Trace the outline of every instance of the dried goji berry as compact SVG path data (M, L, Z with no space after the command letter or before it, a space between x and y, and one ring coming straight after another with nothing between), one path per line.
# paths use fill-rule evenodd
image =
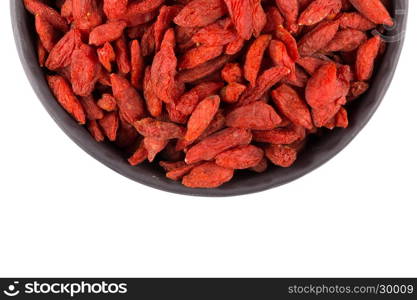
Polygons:
M341 10L342 6L341 0L313 0L305 10L301 14L298 20L299 25L306 25L310 26L318 23L324 19L330 14L337 14Z
M222 112L219 111L214 117L213 119L205 131L200 136L196 141L200 141L206 138L212 134L224 128L225 126L225 117L224 117ZM192 143L187 142L185 139L179 139L176 145L176 150L181 151L182 151Z
M278 66L283 66L287 67L290 71L290 73L288 76L291 80L295 81L296 80L296 76L295 63L290 57L288 54L286 47L284 43L280 41L272 40L269 46L269 53L270 57L275 65Z
M259 37L263 30L267 22L267 19L266 14L261 4L261 0L249 0L253 2L252 3L253 15L252 14L253 29L253 33L255 37Z
M281 123L282 119L271 106L260 101L257 101L250 104L237 108L231 112L226 116L226 125L230 127L251 129L258 130L266 130L275 128Z
M350 82L353 81L354 77L354 75L349 65L338 65L337 74L339 81L342 81L347 83L347 85L350 85ZM347 90L346 92L345 96L347 94ZM347 89L348 91L348 88Z
M116 55L112 46L109 42L106 42L103 47L102 47L97 50L98 58L101 64L105 67L108 72L111 72L112 68L112 64L116 59Z
M110 141L115 141L117 136L117 132L119 127L119 120L118 116L116 112L111 112L106 114L103 118L98 121L104 133Z
M175 43L175 35L173 29L169 29L166 33L163 40L160 51L155 55L152 65L151 72L151 80L154 92L157 97L163 101L167 103L172 103L175 99L175 80L177 64L177 58L174 51Z
M376 28L376 24L372 22L360 14L356 12L344 12L346 13L342 13L338 19L340 23L340 27L343 28L348 28L357 30L366 31Z
M256 146L250 145L240 146L226 151L216 156L215 161L216 164L222 167L232 169L245 169L257 166L260 163L264 156L264 151Z
M230 55L234 55L241 51L244 46L245 40L242 38L238 37L227 45L225 50L225 54Z
M186 164L184 165L179 167L171 170L167 172L166 177L172 180L177 181L181 180L184 176L188 174L191 170L195 168L198 164L194 164L186 165Z
M135 14L145 14L154 11L160 6L162 5L165 0L144 0L142 1L134 1L129 4L128 9L130 11Z
M98 143L104 141L105 138L96 120L90 120L88 123L87 127L90 133Z
M152 137L145 137L144 140L144 144L146 151L147 149L148 160L149 162L153 162L157 154L161 152L167 145L168 144L168 140L160 139Z
M346 109L342 107L336 115L335 118L335 123L336 127L347 128L349 124L348 117L348 115Z
M374 63L377 56L382 41L380 36L376 34L376 36L370 39L364 43L360 46L357 52L356 69L356 76L359 81L365 81L370 79L372 75L374 67Z
M383 4L380 0L370 0L366 1L358 0L349 0L355 8L368 19L377 24L384 24L388 26L393 26L394 22L391 17L387 10Z
M78 123L82 124L86 124L86 116L83 108L80 102L73 92L69 84L63 76L48 76L47 80L50 87L57 100L62 106Z
M101 11L98 6L96 0L72 0L72 15L74 20L74 24L78 29L82 30L86 30L88 31L101 24L102 24L102 15Z
M153 88L151 82L151 71L149 67L145 70L145 73L143 83L143 89L144 97L146 102L147 108L152 117L156 117L160 116L162 112L162 102L154 93Z
M340 109L341 105L338 103L340 100L328 104L312 108L312 116L314 124L317 128L319 128L325 126L336 114Z
M161 45L162 40L165 33L171 23L175 17L180 12L183 7L179 5L176 5L172 6L163 6L160 8L158 17L154 24L154 31L156 50L159 50Z
M277 129L257 131L253 131L253 141L258 142L274 144L291 144L299 140L300 140L300 136L298 132L292 128L277 128Z
M302 38L298 44L298 49L301 56L308 56L313 54L324 47L333 39L337 32L339 27L339 23L336 19L336 21L325 21L317 25L313 30L309 32Z
M260 68L264 53L267 48L268 47L272 37L271 35L262 35L253 42L248 51L246 57L244 67L244 75L247 80L251 83L251 86L255 86L257 78Z
M200 102L190 117L187 126L187 131L184 138L186 142L190 143L194 141L206 130L213 119L219 108L220 102L220 98L217 96L209 96Z
M141 163L146 160L148 154L144 144L143 141L142 141L137 149L133 154L128 160L128 162L131 164L129 165L135 166Z
M39 0L24 0L24 4L27 10L33 14L34 15L38 15L42 17L54 27L58 29L63 32L67 32L68 30L68 25L65 19L55 10L41 1Z
M293 86L301 88L305 88L306 85L309 78L309 75L299 67L297 65L295 68L295 74L294 78L288 77L290 76L285 77L282 81L287 84Z
M144 67L145 67L141 49L139 42L137 40L133 40L131 43L130 47L131 63L131 82L134 87L138 89L141 87L141 84L144 71Z
M220 110L215 116L212 121L207 128L203 134L199 137L198 141L200 141L213 134L221 130L225 127L226 121L226 120L222 112Z
M350 86L350 90L348 96L348 100L351 101L356 99L366 92L369 88L369 84L367 82L359 81L355 81L357 82L352 82Z
M103 10L109 20L114 20L122 18L126 13L129 0L103 0Z
M254 87L246 90L241 97L237 105L245 105L253 102L258 100L273 86L280 81L283 77L287 76L290 72L288 68L280 66L276 66L267 70L258 78L257 83Z
M61 16L65 18L68 22L72 22L73 21L72 12L72 0L65 0L61 7Z
M144 118L139 121L135 121L134 125L137 131L142 135L146 137L150 137L162 140L165 140L181 138L183 137L183 128L175 124L168 122L159 121L151 118Z
M297 42L293 36L286 30L281 26L278 26L278 27L275 32L275 36L285 44L287 48L288 53L293 60L295 61L299 58L299 54Z
M173 162L167 161L160 161L159 164L166 172L169 172L183 167L188 165L183 161L177 161Z
M287 85L283 84L272 92L272 99L282 115L283 115L295 124L302 126L308 129L312 129L313 126L310 111L307 105L301 98L296 91Z
M363 43L367 40L367 36L361 31L350 29L345 29L337 32L333 40L328 43L323 49L324 52L340 52L338 51L349 52L355 50Z
M298 0L275 0L277 6L281 12L285 19L290 29L297 23L297 19L299 14L299 5Z
M131 62L129 56L128 46L124 37L123 35L122 37L115 41L114 45L115 47L116 58L116 62L118 67L118 71L123 74L128 74L131 70Z
M236 33L229 29L224 27L224 19L214 23L200 29L192 36L192 41L197 44L202 44L208 46L222 46L230 43L234 41L237 37Z
M40 67L44 67L45 65L46 60L48 55L48 52L44 47L41 41L38 38L37 43L37 50L38 62Z
M198 27L205 26L212 23L226 14L227 9L223 0L193 0L188 3L180 12L175 18L174 21L178 25L186 27Z
M224 168L217 165L211 162L207 162L196 167L192 169L190 173L183 178L182 182L185 186L193 188L215 188L231 180L233 176L234 172L232 169Z
M102 109L109 112L116 110L117 106L117 103L115 98L110 94L104 93L101 98L97 101L97 105Z
M299 65L311 75L313 75L317 70L319 68L328 61L324 60L321 58L313 56L306 56L298 59L296 62Z
M199 84L194 87L188 92L182 95L177 104L176 109L186 116L190 115L195 109L198 103L205 98L216 93L225 85L221 82L205 82L200 84Z
M219 70L229 61L230 57L231 56L225 55L218 57L192 69L183 71L182 72L178 74L178 80L183 82L185 83L189 83L194 82L207 76Z
M155 47L156 41L155 43L154 28L154 24L153 24L146 30L141 40L142 55L145 57L150 55L151 54L155 51Z
M222 99L222 101L229 103L234 103L238 101L241 96L245 91L247 87L245 85L235 82L233 82L228 85L222 89L221 93Z
M291 147L283 145L270 144L265 150L265 153L268 159L274 164L281 167L290 167L296 161L297 155L297 151Z
M85 44L80 46L80 48L75 50L72 55L71 66L71 81L74 93L80 96L86 96L90 95L93 91L98 78L99 72L100 67L95 49Z
M89 44L92 45L99 46L103 45L107 42L111 42L119 39L122 35L127 25L125 21L121 20L122 21L114 21L104 24L98 26L94 28L91 32L89 36Z
M252 12L253 14L252 4L251 0L244 1L238 0L224 0L227 6L229 13L237 31L237 32L243 39L248 40L251 38L253 31L253 19Z
M123 119L132 125L138 120L145 116L145 111L143 99L135 89L130 83L130 82L121 76L116 74L112 74L111 79L113 94L117 101L117 104Z
M271 6L267 8L266 13L267 21L265 26L263 30L265 33L269 33L274 31L278 27L283 25L284 21L284 20L281 14L278 9L274 6Z
M126 13L123 17L122 19L126 21L129 27L132 27L147 23L151 21L156 18L158 14L158 10L154 10L150 12L146 13L138 13L134 10L132 6L128 6L128 9Z
M310 79L307 84L305 93L306 99L308 103L311 107L319 107L330 103L340 97L337 88L338 83L337 78L337 67L335 63L330 62L321 66L314 74Z
M202 28L198 27L191 27L175 26L175 30L176 40L178 44L184 44L188 42L201 30L211 28L214 26L218 26L220 25L216 22L214 23Z
M186 154L185 162L188 164L199 162L205 160L207 161L213 159L216 155L229 149L241 145L246 145L250 143L252 138L252 135L249 130L237 128L227 128L214 134L209 136L194 146L190 148Z
M52 50L55 45L56 41L56 35L54 27L43 17L40 15L36 15L35 18L35 27L38 34L40 40L44 48L49 52Z
M325 127L331 130L335 128L335 127L346 128L348 127L349 123L348 119L347 112L342 106L338 112L337 112L335 116L330 119L324 126Z
M76 29L72 29L63 36L52 49L44 65L50 70L56 70L67 67L71 64L71 58L73 51L79 47L82 44L80 32Z
M169 118L172 122L180 124L184 124L187 122L188 116L184 114L176 108L176 107L175 103L166 103L165 105Z
M223 46L207 46L203 45L192 49L186 52L180 59L178 65L179 69L191 69L196 67L206 62L219 56L223 53Z
M94 99L92 95L88 95L90 96L82 97L81 96L80 101L83 107L86 114L87 119L90 120L99 120L103 118L104 114L102 110L97 104Z
M241 82L242 82L243 78L242 74L242 70L239 64L237 63L229 63L224 66L224 67L221 74L222 75L222 79L228 83Z
M250 168L251 171L258 173L262 173L266 171L268 167L268 162L266 158L264 158L255 166Z

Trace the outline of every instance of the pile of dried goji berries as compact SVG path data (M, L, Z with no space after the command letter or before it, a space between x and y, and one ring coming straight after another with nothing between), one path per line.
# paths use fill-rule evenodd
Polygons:
M232 179L235 170L249 169L255 172L265 172L269 163L286 168L293 164L308 135L316 133L319 128L348 127L348 117L345 105L365 92L372 76L375 61L383 52L385 44L377 32L394 23L386 8L387 0L215 0L24 0L25 7L35 16L35 25L38 36L38 55L40 65L48 70L47 80L53 93L63 108L81 124L85 125L97 141L109 140L128 154L130 165L137 165L147 160L153 162L157 155L160 166L166 170L168 178L181 181L185 186L196 188L215 188Z

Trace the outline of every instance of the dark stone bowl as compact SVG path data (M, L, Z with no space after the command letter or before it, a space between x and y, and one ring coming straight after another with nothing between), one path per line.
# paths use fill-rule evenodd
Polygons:
M21 0L10 0L12 22L15 40L21 61L27 76L38 97L45 108L58 125L72 140L93 157L120 174L142 184L158 189L174 193L197 196L231 196L247 194L262 191L288 183L306 174L324 164L346 147L367 123L378 107L384 96L392 80L400 55L403 43L408 9L408 0L394 0L391 11L396 21L396 27L387 31L386 36L388 40L386 52L378 64L370 90L360 99L352 103L349 108L350 127L346 129L337 129L333 131L327 131L320 136L310 138L304 152L300 154L298 161L290 168L270 167L267 172L260 174L245 172L238 172L232 181L217 189L191 189L183 186L179 183L166 179L162 170L157 165L145 164L135 167L129 166L122 154L112 145L105 143L96 143L84 127L78 125L61 107L54 99L44 78L43 70L38 66L34 40L34 31L33 20L25 10Z

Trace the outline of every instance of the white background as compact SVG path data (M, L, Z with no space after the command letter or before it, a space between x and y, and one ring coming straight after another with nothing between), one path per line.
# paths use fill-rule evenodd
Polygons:
M287 276L417 276L417 175L416 141L417 103L417 65L416 61L417 37L416 1L411 1L407 38L401 60L394 80L383 103L369 124L345 150L320 169L291 184L255 195L218 199L198 198L169 194L143 186L120 176L87 155L60 130L38 101L25 76L16 53L10 23L8 1L0 1L0 85L1 89L0 112L0 276Z

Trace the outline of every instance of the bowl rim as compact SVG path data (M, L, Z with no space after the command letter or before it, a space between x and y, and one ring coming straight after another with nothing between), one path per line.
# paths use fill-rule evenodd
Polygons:
M392 54L387 60L386 53L380 66L374 75L379 77L380 82L378 86L372 84L369 93L372 89L373 101L369 104L364 104L366 110L354 126L344 130L343 138L339 138L332 142L333 148L328 148L324 145L324 152L318 154L298 167L286 169L279 168L274 170L282 170L273 172L269 170L269 175L256 174L251 177L259 176L258 180L243 177L235 179L233 183L229 183L217 189L192 189L183 186L179 183L170 181L160 174L153 171L151 166L131 167L120 154L116 155L115 149L109 146L98 143L68 115L54 99L44 78L42 69L38 65L33 43L28 26L28 16L22 19L21 15L28 15L23 6L23 0L10 0L10 10L13 33L18 54L26 75L39 100L57 125L81 148L91 156L116 172L132 180L150 187L167 192L190 196L213 197L222 197L237 196L255 193L271 189L291 182L313 171L326 163L344 149L356 137L369 121L381 103L393 79L402 50L405 38L404 36L396 41L388 44L387 48ZM392 3L394 10L401 13L393 30L393 34L406 34L409 0L397 0ZM333 135L342 131L337 130L329 135ZM247 178L239 184L238 179ZM272 172L282 176L273 176ZM386 70L383 77L380 73Z

